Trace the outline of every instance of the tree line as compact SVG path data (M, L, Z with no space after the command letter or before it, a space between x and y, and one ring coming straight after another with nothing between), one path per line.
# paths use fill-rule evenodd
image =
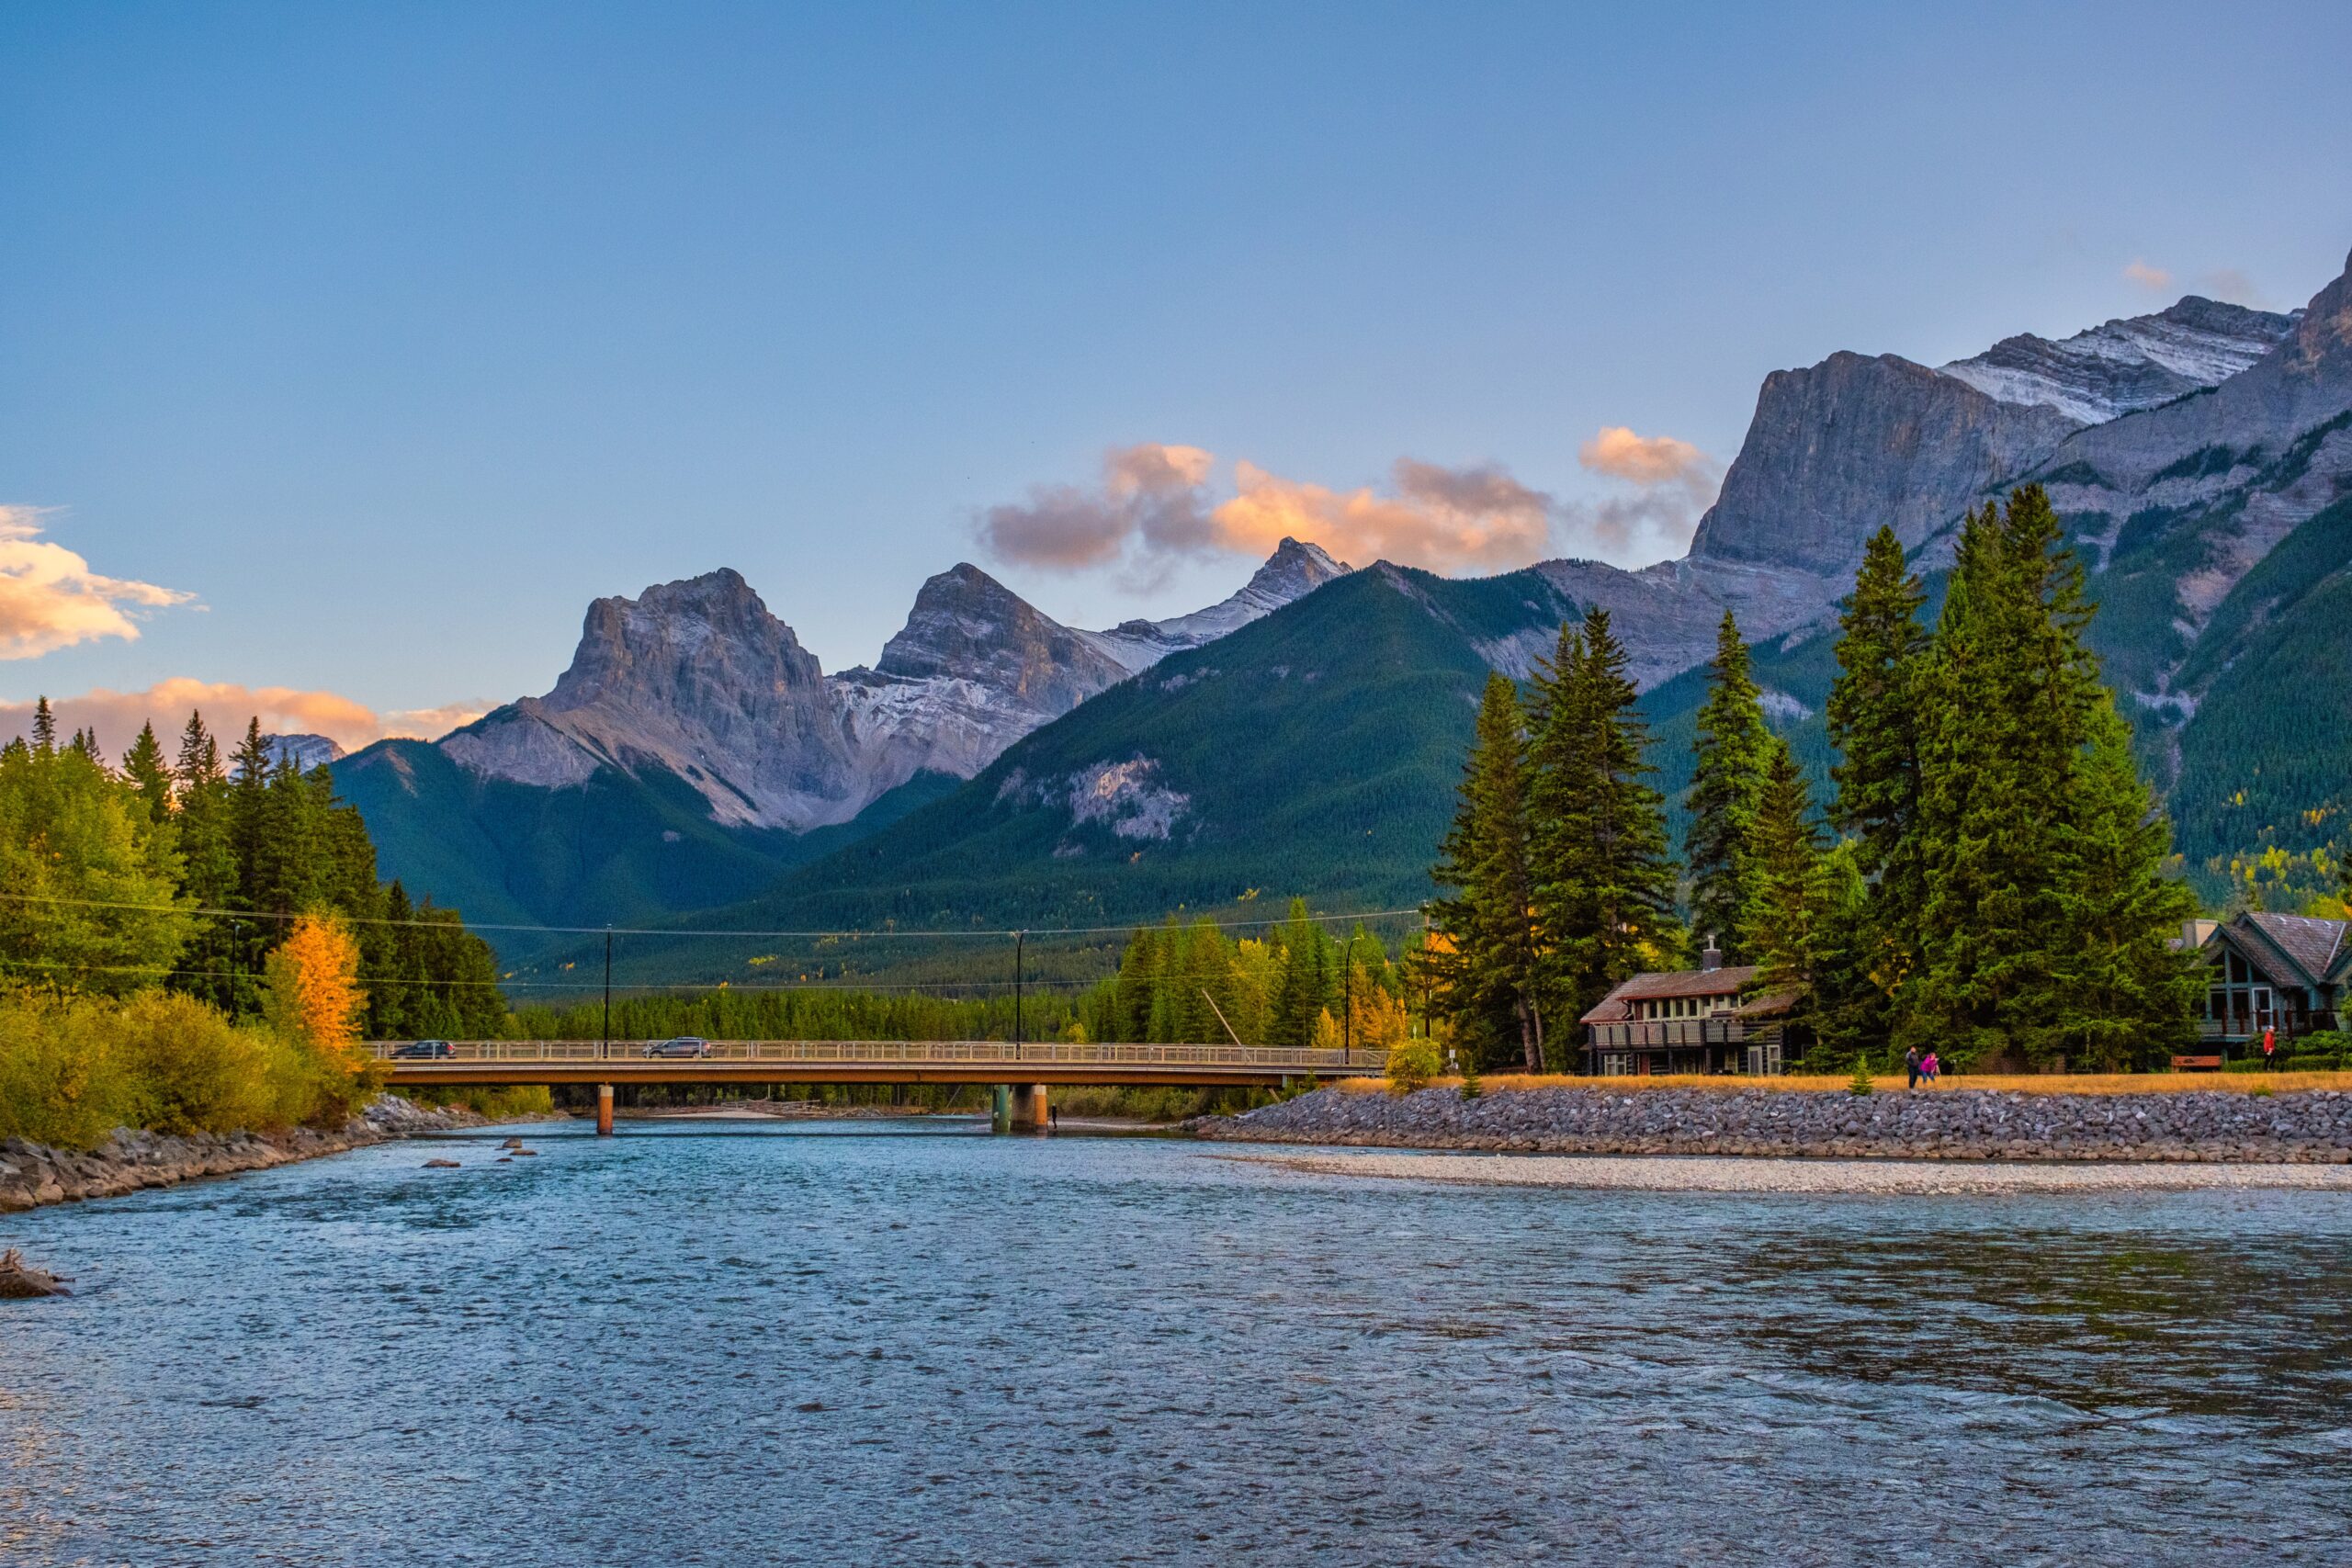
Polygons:
M0 971L17 986L118 998L156 987L205 1001L232 1021L258 1017L264 1011L266 963L302 915L332 915L351 931L366 996L361 1027L374 1038L496 1033L505 1014L494 953L452 912L377 879L374 846L356 808L339 800L324 765L305 772L269 746L254 719L228 758L198 714L191 713L174 759L147 724L116 767L86 728L61 742L47 699L37 702L31 734L0 748Z
M1918 1046L1961 1066L1998 1059L2115 1067L2148 1064L2193 1040L2199 975L2171 942L2196 902L2170 874L2170 831L2132 758L2130 730L2084 637L2094 612L2045 491L2030 485L1965 517L1933 626L1922 618L1929 595L1889 528L1873 536L1841 614L1826 726L1836 754L1826 810L1766 715L1735 616L1724 615L1697 730L1682 874L1668 853L1662 797L1647 784L1646 733L1607 613L1593 610L1521 690L1500 674L1490 677L1441 861L1429 967L1439 1011L1476 1057L1565 1066L1576 1019L1632 975L1686 963L1693 937L1716 943L1727 963L1755 965L1754 991L1782 993L1809 1066L1843 1068L1871 1052Z

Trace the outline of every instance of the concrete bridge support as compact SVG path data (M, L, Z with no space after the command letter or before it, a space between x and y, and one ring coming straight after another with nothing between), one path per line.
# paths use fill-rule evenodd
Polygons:
M1009 1132L1012 1127L1011 1087L1006 1085L995 1085L991 1091L991 1131L1000 1134Z
M1011 1089L1010 1129L1016 1132L1034 1132L1045 1129L1049 1123L1048 1087L1044 1084L1015 1084Z
M599 1083L597 1089L596 1132L598 1136L612 1136L614 1130L615 1089L611 1083Z

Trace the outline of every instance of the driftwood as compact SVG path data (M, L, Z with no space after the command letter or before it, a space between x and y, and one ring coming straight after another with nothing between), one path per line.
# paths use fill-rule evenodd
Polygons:
M0 1254L0 1299L24 1299L71 1294L64 1283L66 1277L56 1276L25 1264L18 1250L12 1248Z

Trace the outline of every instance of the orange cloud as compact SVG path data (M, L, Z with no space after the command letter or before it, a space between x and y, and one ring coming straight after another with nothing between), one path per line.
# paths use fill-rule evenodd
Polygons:
M1579 447L1579 462L1587 469L1648 486L1677 479L1709 464L1703 454L1691 443L1669 436L1642 437L1627 427L1604 427Z
M136 639L140 634L131 611L189 603L192 594L140 581L110 578L92 571L85 558L59 545L40 539L42 509L18 505L0 505L0 659L14 660L35 657L80 643L107 637Z
M1440 571L1514 570L1544 558L1550 539L1551 499L1490 465L1455 470L1406 457L1393 467L1393 494L1381 494L1367 487L1347 491L1281 478L1246 460L1236 463L1237 495L1211 513L1216 544L1253 556L1270 553L1285 536L1309 540L1350 559L1383 559Z
M199 712L226 751L242 735L249 718L258 718L265 734L312 733L325 736L349 750L393 735L433 739L485 711L480 705L465 705L380 716L364 705L332 692L276 686L254 687L175 676L138 692L118 692L102 688L51 702L60 735L93 728L107 753L118 756L136 736L141 725L151 723L172 754L191 711ZM0 704L0 734L29 735L34 704Z
M1579 446L1579 463L1587 469L1635 486L1635 493L1573 502L1560 509L1564 533L1624 562L1662 558L1686 548L1701 516L1720 489L1722 470L1716 462L1690 443L1672 436L1643 436L1623 426L1603 428Z
M2122 275L2125 279L2153 292L2165 293L2169 291L2173 284L2173 276L2168 270L2147 264L2143 260L2136 259L2122 268Z
M1026 502L993 506L981 514L977 533L990 554L1002 560L1056 570L1078 570L1120 560L1134 541L1149 553L1164 555L1197 548L1205 539L1207 527L1202 490L1214 460L1208 451L1187 446L1148 443L1105 453L1102 483L1091 489L1068 485L1034 487Z
M426 709L389 711L383 716L383 737L434 740L481 718L496 705L481 700L466 703L457 703Z

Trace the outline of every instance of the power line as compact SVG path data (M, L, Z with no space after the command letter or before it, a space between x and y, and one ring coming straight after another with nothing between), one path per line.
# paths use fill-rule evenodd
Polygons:
M619 988L637 992L726 991L773 993L804 991L840 991L859 994L895 991L968 991L991 988L1011 989L1012 980L998 979L958 982L820 981L810 982L659 981L623 983ZM19 969L63 970L77 974L125 974L175 978L246 979L254 977L243 971L198 970L143 965L108 965L51 961L0 959L0 975ZM356 976L354 982L362 986L479 987L499 988L534 988L561 991L594 990L594 982L503 980ZM1100 983L1094 980L1032 978L1025 982L1029 986L1083 987Z
M1004 941L1015 935L1012 929L733 930L729 929L588 927L469 922L452 912L451 919L425 919L335 915L346 923L426 929L574 935L611 934L647 937L849 939L872 940L891 937ZM0 893L0 900L206 918L288 921L306 918L300 914L170 905L147 905L49 896ZM1423 916L1421 907L1341 914L1287 916L1242 920L1193 920L1184 925L1207 924L1217 929L1252 929L1291 924L1295 918L1317 924ZM1145 919L1109 925L1057 928L1023 927L1030 936L1122 934L1159 923Z

